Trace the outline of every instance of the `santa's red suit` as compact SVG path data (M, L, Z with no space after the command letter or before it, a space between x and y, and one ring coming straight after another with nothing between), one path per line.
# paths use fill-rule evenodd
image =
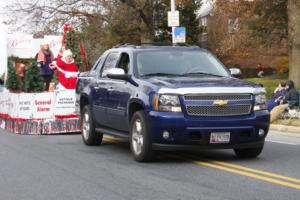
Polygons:
M57 75L60 86L60 88L67 89L74 89L76 88L76 84L77 78L79 72L74 62L74 60L71 62L67 62L62 55L58 55L56 63L53 63L52 67L50 67L54 70L57 70Z

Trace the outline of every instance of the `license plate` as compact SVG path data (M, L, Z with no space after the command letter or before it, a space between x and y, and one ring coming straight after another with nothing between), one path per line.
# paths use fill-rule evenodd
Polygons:
M210 143L214 144L221 143L229 143L230 141L230 132L212 132L210 136Z

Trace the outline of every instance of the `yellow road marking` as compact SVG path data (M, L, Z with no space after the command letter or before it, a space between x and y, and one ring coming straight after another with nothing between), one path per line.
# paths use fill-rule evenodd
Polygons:
M300 185L284 181L278 180L271 178L262 176L248 172L241 171L234 169L226 167L211 163L208 162L210 161L191 161L195 164L210 167L221 170L237 174L246 176L272 183L281 185L292 188L296 189L300 189Z
M300 179L293 178L273 173L265 171L242 166L225 162L210 160L201 161L193 160L189 159L189 161L197 165L199 165L213 168L245 176L261 180L275 184L276 184L300 190L300 185L295 183L300 183ZM118 143L118 141L113 137L109 137L105 136L103 139L107 142ZM181 158L182 157L174 156L177 158ZM191 157L186 155L185 155L187 157ZM239 171L242 170L244 171ZM273 179L276 178L278 179ZM282 180L277 180L280 179ZM289 181L291 182L286 182Z
M278 178L284 180L293 182L300 183L300 179L293 178L277 174L269 172L263 170L259 170L242 166L234 164L223 162L219 161L209 160L209 162L225 166L234 168L239 169L246 171L271 177Z

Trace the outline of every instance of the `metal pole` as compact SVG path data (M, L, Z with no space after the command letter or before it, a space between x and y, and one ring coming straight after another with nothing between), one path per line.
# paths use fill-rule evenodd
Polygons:
M175 0L171 0L171 12L175 12L176 8ZM175 27L172 27L172 43L174 44L175 29Z
M171 10L173 13L176 9L176 7L175 0L171 0Z

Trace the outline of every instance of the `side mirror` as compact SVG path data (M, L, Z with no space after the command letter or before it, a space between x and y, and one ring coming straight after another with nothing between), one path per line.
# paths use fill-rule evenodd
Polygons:
M235 77L240 77L242 74L240 69L238 68L230 68L229 70L231 75Z
M124 69L118 68L111 68L113 69L109 69L107 72L107 77L112 79L127 80L129 79L129 75L125 74L125 73Z

